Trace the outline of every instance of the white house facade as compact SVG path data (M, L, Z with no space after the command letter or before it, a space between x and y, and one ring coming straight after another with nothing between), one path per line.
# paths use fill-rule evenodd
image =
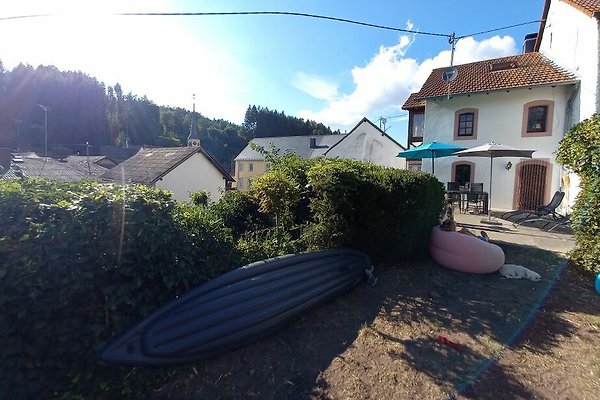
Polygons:
M397 157L398 153L406 149L366 118L363 118L349 133L333 146L325 153L325 157L330 158L345 158L368 162L383 166L404 169L406 164L405 160Z
M580 79L580 93L573 100L574 104L573 121L568 121L572 124L582 121L600 110L600 99L598 95L599 50L599 24L598 19L593 8L586 10L583 5L592 6L594 2L598 8L600 1L572 1L546 0L544 15L545 23L541 26L537 45L540 52L575 74Z
M572 112L574 98L578 90L578 77L536 52L455 66L459 73L454 81L447 83L442 78L444 68L434 70L418 93L413 93L402 108L409 110L409 144L435 141L454 144L465 148L469 148L492 142L508 145L516 148L536 150L532 159L522 158L496 158L490 166L490 159L477 157L448 157L435 159L435 174L440 182L483 183L485 190L489 191L490 167L493 170L492 208L496 210L510 210L518 208L532 208L550 201L554 192L562 189L562 168L555 162L555 152L568 127L568 117ZM431 160L422 160L422 170L431 172Z
M238 190L246 191L250 188L254 180L265 173L270 167L265 160L264 153L257 148L268 150L273 147L279 155L290 153L302 158L341 158L369 162L382 166L403 169L407 166L405 160L395 156L405 148L366 118L363 118L349 133L343 134L308 136L290 136L254 138L235 159L235 174L236 186Z
M574 73L580 81L578 91L573 97L572 102L571 113L566 116L566 132L575 124L588 118L595 113L600 112L600 60L599 56L600 36L600 26L599 22L600 0L545 0L543 14L535 49ZM565 201L569 208L573 206L579 191L579 177L575 174L562 170L563 183L562 188L565 193Z
M561 168L555 161L555 152L566 128L565 121L568 100L575 89L574 85L561 85L514 89L509 91L503 91L454 96L449 99L443 97L427 100L425 123L424 127L426 142L436 141L446 143L452 143L467 148L473 147L490 142L505 144L516 148L536 150L533 159L507 158L498 158L494 160L491 167L489 158L473 157L466 158L448 157L436 159L436 177L442 182L457 181L457 171L463 165L470 165L471 182L483 182L487 192L489 185L490 168L493 168L493 209L509 210L521 207L519 201L520 175L522 168L528 165L539 165L544 167L544 178L543 201L548 201L556 190L561 188ZM526 125L528 107L541 101L550 104L553 108L547 131L544 135L528 135ZM448 132L454 132L459 116L465 112L474 111L477 117L474 135L462 137L454 134L451 138ZM422 170L431 172L431 162L423 159Z
M184 201L189 201L191 194L198 191L203 190L209 192L211 201L215 201L221 198L225 190L227 183L221 171L215 168L211 162L201 153L197 152L156 181L155 188L171 191L175 200Z

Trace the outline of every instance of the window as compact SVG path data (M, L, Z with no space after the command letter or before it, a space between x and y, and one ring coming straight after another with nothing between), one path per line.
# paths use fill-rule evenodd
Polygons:
M551 136L552 134L552 127L554 102L549 100L537 100L525 104L523 107L522 137Z
M242 172L244 170L243 166L243 162L239 162L238 165L238 172Z
M238 185L237 184L238 189L242 189L243 187L243 179L240 179L237 181Z
M407 160L407 169L411 171L421 171L422 165L421 161L413 161Z
M528 113L527 132L544 132L546 129L546 120L547 116L548 108L547 106L535 106L528 109Z
M474 113L464 113L459 115L458 129L457 134L460 136L473 136L474 120Z
M252 185L252 179L248 179L248 187L249 189Z
M425 119L423 113L418 113L420 114L414 114L412 115L412 119L411 134L412 138L423 138L424 124Z
M248 171L251 172L253 171L253 163L249 163Z
M467 108L465 109L460 109L455 112L454 135L454 140L476 139L477 137L478 109Z

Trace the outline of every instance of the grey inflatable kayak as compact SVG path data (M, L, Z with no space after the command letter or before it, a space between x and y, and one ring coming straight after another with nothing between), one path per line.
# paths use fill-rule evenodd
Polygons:
M261 261L244 266L194 288L158 309L119 337L99 353L99 359L111 363L133 366L163 366L183 364L211 357L238 348L270 334L303 315L309 310L334 298L352 288L371 273L372 269L369 259L365 254L353 250L339 249L310 253L288 255Z

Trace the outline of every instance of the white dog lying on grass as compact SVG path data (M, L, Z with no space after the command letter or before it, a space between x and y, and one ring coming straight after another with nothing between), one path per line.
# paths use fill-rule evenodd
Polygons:
M522 266L513 264L505 264L500 268L499 272L504 278L511 279L528 279L532 281L541 281L541 276L537 273Z

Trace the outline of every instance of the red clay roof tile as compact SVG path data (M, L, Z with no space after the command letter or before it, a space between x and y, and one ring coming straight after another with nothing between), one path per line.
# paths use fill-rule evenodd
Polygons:
M591 16L595 13L600 11L600 0L565 0L565 2L569 4L583 12Z
M538 52L531 52L523 54L465 64L456 66L458 73L457 77L449 84L442 79L442 73L448 67L434 69L418 93L413 93L415 101L440 96L473 93L563 83L574 83L578 81L577 77L571 73L559 67L553 62Z
M418 100L417 95L419 94L417 93L412 93L402 106L402 109L407 110L416 109L425 107L425 101L423 100Z

